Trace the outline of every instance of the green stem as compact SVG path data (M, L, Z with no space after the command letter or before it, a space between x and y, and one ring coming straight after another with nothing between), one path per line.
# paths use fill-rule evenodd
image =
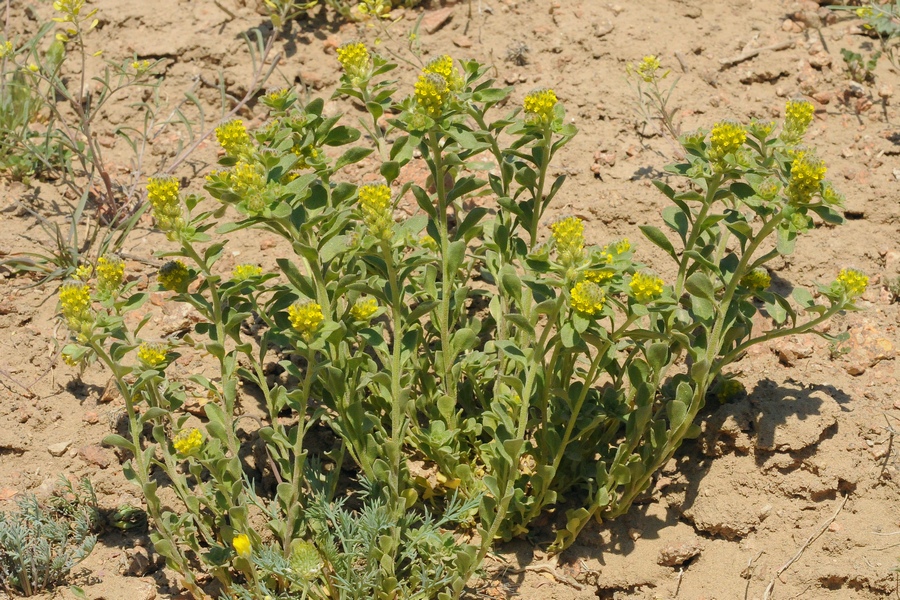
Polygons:
M452 355L450 317L450 307L451 291L456 278L456 273L450 273L448 257L450 242L449 238L447 193L444 180L445 170L442 159L440 144L436 133L431 131L428 140L434 166L434 180L438 204L438 227L440 236L442 280L438 320L438 324L442 354L442 383L446 395L456 401L457 391L457 383L452 374ZM454 419L447 426L454 429L456 424Z
M710 209L722 180L722 176L718 174L712 177L707 183L707 193L702 206L692 225L690 234L685 244L685 252L694 248L703 230L701 226L707 215ZM690 258L682 254L674 292L676 298L680 298L683 292L687 268Z
M552 134L550 128L550 124L546 123L544 126L542 142L541 144L543 148L538 183L533 199L534 203L532 219L529 230L530 236L530 244L529 249L533 250L537 244L538 234L538 230L544 208L543 204L544 200L544 189L546 182L546 178L551 158L551 150Z
M382 253L388 273L389 284L391 288L391 301L393 333L391 359L391 438L396 447L391 466L391 478L389 485L394 505L399 510L401 497L400 492L400 484L402 464L400 451L405 437L405 425L404 420L405 410L401 380L402 356L402 339L405 326L401 308L403 304L403 294L400 284L396 267L394 263L392 250L389 242L382 241Z
M307 362L306 369L301 387L300 405L297 409L298 415L297 432L293 450L293 466L291 482L292 489L290 504L286 506L287 518L286 536L283 542L283 548L285 552L289 552L289 546L295 532L296 515L300 514L296 508L300 499L305 459L303 455L303 446L306 430L306 416L310 392L314 378L314 351L307 347L304 357Z

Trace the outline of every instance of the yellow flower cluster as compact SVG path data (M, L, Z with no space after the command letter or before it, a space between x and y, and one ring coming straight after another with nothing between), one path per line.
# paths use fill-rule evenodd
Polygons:
M529 121L537 123L546 123L551 121L553 117L553 110L558 101L556 94L552 89L544 88L531 91L524 99L523 107Z
M422 73L416 82L414 90L417 106L419 106L426 115L435 118L440 117L443 111L443 108L449 96L449 86L446 80L440 75L436 73Z
M570 291L571 303L571 307L581 315L590 317L600 312L603 308L606 299L605 294L601 287L595 283L590 281L581 281L574 286Z
M159 229L168 234L175 235L183 229L184 221L179 197L180 187L178 180L173 177L166 178L150 178L147 185L148 199L151 205Z
M815 109L813 104L808 101L795 101L793 100L788 102L786 106L784 124L782 138L789 142L796 142L803 137L812 121Z
M344 44L337 48L337 57L345 72L349 76L353 78L363 78L368 77L370 57L367 47L362 42L351 42Z
M261 276L263 272L262 268L256 265L250 264L241 264L235 266L232 272L232 280L241 281Z
M237 534L232 541L232 546L237 554L242 557L249 557L251 553L252 547L250 539L246 534Z
M114 293L121 285L124 277L125 263L120 257L105 255L98 259L96 270L98 279L97 284L98 291L104 294Z
M629 65L629 71L635 71L639 77L648 83L652 82L656 77L656 72L660 69L661 64L657 56L652 55L648 55L643 57L642 61L634 66ZM660 77L663 78L669 73L667 72Z
M632 276L629 286L633 297L640 303L645 304L653 301L662 295L664 282L661 278L640 272Z
M752 290L766 290L771 284L771 277L766 269L762 267L753 270L748 273L741 279L740 284L745 287Z
M234 119L217 127L215 131L217 140L226 153L229 157L236 158L247 152L251 146L251 140L242 119Z
M368 321L375 313L378 309L378 304L376 299L372 297L367 297L358 299L351 308L350 312L353 318L359 321Z
M836 281L840 285L847 297L852 298L860 296L866 291L868 285L869 279L865 274L855 269L851 269L845 268L840 271Z
M390 188L384 184L366 185L360 187L358 193L359 205L364 223L372 235L382 240L389 240L392 234L393 222L391 192Z
M458 71L455 67L452 58L448 55L443 55L428 62L422 72L426 74L431 73L439 75L444 79L451 91L459 91L463 86L463 80Z
M14 53L14 48L12 42L7 40L7 41L0 43L0 59L4 58Z
M84 5L84 0L56 0L53 4L53 9L62 14L62 16L51 19L56 22L74 22L79 15ZM85 18L92 16L96 11L96 9L88 14Z
M162 364L166 358L166 347L158 343L145 343L140 344L137 353L137 357L140 362L148 367L153 368Z
M613 270L607 269L601 269L599 270L588 270L584 275L585 280L598 284L602 284L610 280L614 277L615 273Z
M300 159L294 169L302 169L311 168L310 161L315 161L319 158L319 153L318 149L311 145L303 146L296 144L291 149L292 153L299 157Z
M290 97L291 89L286 87L284 88L275 89L266 93L262 100L265 104L271 108L277 108L279 109L284 107Z
M824 202L827 204L834 206L843 206L845 198L834 186L831 182L826 181L823 186L821 195Z
M149 60L143 60L139 61L133 61L130 66L139 74L143 74L149 69L151 64Z
M62 285L59 294L59 298L62 314L71 330L78 333L82 332L84 324L91 320L91 296L89 287L84 282L74 281L70 281Z
M420 238L419 242L422 247L435 253L436 253L440 250L440 246L434 238L427 234L425 234Z
M183 430L177 434L173 440L173 445L176 451L183 456L189 456L199 451L203 444L203 434L198 428L192 428L191 429Z
M804 152L797 152L791 166L791 177L787 191L788 199L795 204L803 204L809 201L815 193L819 191L821 183L824 179L827 169L824 162L808 155Z
M87 282L90 278L94 269L88 264L84 264L77 267L73 276L77 280Z
M309 341L321 326L324 320L324 316L320 305L311 301L294 304L288 308L288 314L292 327L299 332L303 338Z
M746 130L740 124L729 121L723 121L715 124L712 129L710 136L710 158L714 160L721 160L725 155L736 152L746 141Z
M181 291L190 274L186 265L181 260L173 260L164 264L159 270L157 276L159 284L166 290L175 291Z
M556 222L551 225L552 235L556 245L558 258L561 264L566 267L578 266L584 259L584 224L580 218L572 216Z
M738 379L726 379L721 384L716 394L718 400L722 403L726 402L746 392L745 386Z

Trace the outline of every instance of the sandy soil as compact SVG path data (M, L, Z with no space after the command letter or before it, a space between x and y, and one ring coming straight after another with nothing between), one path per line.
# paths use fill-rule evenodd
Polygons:
M900 273L900 117L894 92L900 78L882 59L873 84L853 85L844 72L840 48L866 51L874 41L860 34L855 20L838 20L815 2L784 0L620 0L473 0L471 19L467 2L427 6L420 34L423 50L491 63L499 80L516 86L515 101L536 86L553 87L581 132L562 154L555 168L570 175L551 216L575 214L585 219L588 241L599 243L624 236L640 241L639 223L658 223L664 199L650 183L674 157L674 145L639 122L624 75L625 63L655 53L679 80L673 99L684 131L723 119L780 118L786 98L806 97L818 107L807 142L818 150L847 198L844 227L816 227L799 241L796 253L779 264L776 281L807 286L833 279L840 266L853 265L874 276L859 311L832 322L831 333L849 331L851 338L840 350L813 336L759 347L734 366L749 391L744 399L707 411L702 438L686 444L657 481L654 492L620 521L591 526L554 567L542 552L543 535L509 544L487 563L489 577L474 588L474 596L537 599L870 599L900 596L896 570L900 560L900 473L892 428L900 429L897 347L900 342L900 307L883 284ZM65 335L56 325L54 288L28 288L29 278L0 269L0 510L9 509L18 491L46 495L59 474L92 478L104 507L139 501L137 492L123 479L116 454L99 444L115 425L122 407L99 370L89 371L81 382L58 358L57 346ZM211 2L107 0L97 3L102 21L95 40L109 58L132 56L165 60L163 95L172 106L191 88L215 115L218 91L207 85L221 69L231 95L242 97L252 66L239 33L265 23L250 1L222 0L235 20ZM338 81L334 46L357 37L398 52L422 9L401 11L388 33L366 25L303 21L294 26L270 85L296 84L327 98ZM73 578L93 598L150 600L178 595L175 579L156 565L145 537L108 533ZM48 218L58 218L62 192L50 183L0 183L0 255L46 247L47 239L23 205ZM137 118L124 101L109 110L100 129L113 173L125 179L129 173L127 146L112 136L113 128ZM275 265L270 240L235 233L231 248L244 262ZM125 250L129 257L147 257L165 241L143 221ZM192 179L216 159L214 145L205 142L178 174ZM179 133L174 128L157 140L148 170L174 151ZM794 43L725 68L720 61L784 42ZM22 33L36 26L25 11L13 6L11 28ZM529 48L523 67L505 60L509 48L520 42ZM653 265L660 259L650 244L639 244L638 259ZM352 104L329 101L327 111L357 113ZM132 259L129 270L145 278L153 267ZM253 106L242 117L254 123L265 114ZM50 455L49 445L69 442L60 456ZM186 318L155 307L170 322ZM229 270L238 257L234 253L220 268ZM41 4L36 13L47 17L51 7Z

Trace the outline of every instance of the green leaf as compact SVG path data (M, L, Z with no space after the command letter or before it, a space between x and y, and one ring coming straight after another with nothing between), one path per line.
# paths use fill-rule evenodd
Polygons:
M102 445L107 446L114 446L128 451L134 454L134 444L118 434L111 434L104 437L102 441Z
M653 243L677 260L677 254L672 244L660 229L654 226L648 225L643 225L639 228L645 236Z
M691 294L710 301L715 300L715 290L711 280L704 272L697 271L685 280L685 289Z
M446 259L448 262L448 269L450 273L455 274L462 264L465 258L466 244L464 240L457 240L448 245L448 253ZM449 282L445 282L445 284L449 284Z
M389 186L399 176L400 170L400 164L395 161L385 161L382 165L380 170L381 174L385 179Z
M372 148L354 147L345 152L344 154L339 157L334 166L333 170L337 171L351 164L357 163L369 155L374 151Z

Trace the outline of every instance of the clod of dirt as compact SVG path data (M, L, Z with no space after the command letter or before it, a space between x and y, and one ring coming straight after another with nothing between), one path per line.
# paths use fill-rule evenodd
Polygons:
M691 541L678 544L667 545L659 551L657 562L660 566L674 567L678 566L699 555L702 551L702 547L698 541Z
M63 456L71 445L71 441L64 441L49 445L47 449L50 454L55 457L59 457Z
M850 338L847 342L848 350L844 357L844 369L851 375L857 376L862 374L869 368L884 360L895 359L896 351L892 342L882 334L881 330L867 321L857 328L851 329Z
M88 445L79 448L78 455L84 460L89 463L104 469L108 468L112 461L109 452L97 445Z
M428 34L433 34L445 26L451 20L453 15L451 7L447 7L426 13L426 15L422 20L421 25Z
M28 446L28 440L22 436L19 429L11 427L0 427L0 456L7 453L18 454L23 454L26 450Z
M765 451L792 452L798 451L818 443L829 429L835 425L840 408L834 399L822 392L796 391L778 387L765 399L754 403L756 409L755 426L757 433L755 445L757 449Z
M788 367L794 366L798 359L808 358L812 356L813 350L811 346L805 345L789 340L783 340L773 348L778 357L781 364Z

